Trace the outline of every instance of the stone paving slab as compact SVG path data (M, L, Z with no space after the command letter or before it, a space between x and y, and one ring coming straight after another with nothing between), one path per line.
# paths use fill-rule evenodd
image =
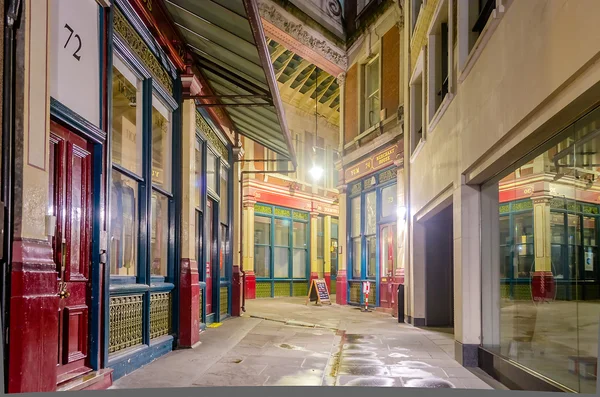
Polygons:
M453 359L454 339L449 330L419 329L406 324L400 324L388 314L379 312L363 313L351 307L303 305L305 298L286 298L247 301L248 311L243 317L227 319L221 327L207 330L201 334L202 345L194 349L174 351L127 376L116 381L112 388L212 386L302 386L334 385L339 386L404 387L444 387L490 389L491 387L469 370L464 368ZM268 320L271 315L275 321Z

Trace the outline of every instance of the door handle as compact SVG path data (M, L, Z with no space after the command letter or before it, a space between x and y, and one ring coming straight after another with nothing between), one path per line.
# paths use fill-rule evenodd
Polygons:
M59 290L58 295L60 298L61 299L65 299L69 297L70 295L70 294L67 290L67 286L66 282L62 281L60 282L59 283Z

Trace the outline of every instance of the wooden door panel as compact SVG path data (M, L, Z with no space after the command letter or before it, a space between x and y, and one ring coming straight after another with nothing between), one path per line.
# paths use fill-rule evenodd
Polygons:
M92 215L92 145L77 135L52 122L50 142L51 150L50 161L51 174L49 207L56 217L56 231L53 239L54 257L57 264L59 283L59 327L58 331L59 341L57 365L58 382L66 381L76 375L88 371L89 313L89 279L91 259Z
M64 364L68 364L72 362L86 358L88 354L88 335L87 331L88 327L88 307L84 305L79 306L68 306L64 308L65 316L65 329L64 336L66 339L66 347L64 355Z

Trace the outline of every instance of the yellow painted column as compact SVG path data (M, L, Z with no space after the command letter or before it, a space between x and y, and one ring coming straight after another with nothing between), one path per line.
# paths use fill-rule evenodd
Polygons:
M256 299L256 282L254 262L254 202L250 201L246 201L243 205L243 220L242 224L243 230L243 269L245 273L246 283L246 299Z
M551 272L551 245L550 204L550 197L544 197L533 198L534 226L534 240L535 262L535 269L531 269L537 272ZM525 243L527 241L516 241L517 244Z
M323 257L324 263L324 277L326 281L328 286L330 285L331 265L331 215L324 216L324 259Z
M317 243L318 235L317 237L318 224L317 226L318 219L318 215L316 212L310 214L310 267L310 279L314 279L318 278L318 270L317 247Z
M346 260L347 256L347 247L346 243L347 233L347 226L346 222L347 214L347 202L346 185L338 186L339 196L339 209L338 232L338 266L336 278L336 303L342 305L347 304L347 269L346 271L347 264Z

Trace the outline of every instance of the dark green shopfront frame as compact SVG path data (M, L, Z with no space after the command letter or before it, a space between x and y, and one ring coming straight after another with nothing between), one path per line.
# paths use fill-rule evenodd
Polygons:
M270 248L269 268L271 277L256 279L256 298L283 296L305 296L308 292L308 282L310 271L310 216L308 212L295 210L282 207L258 203L254 205L255 217L260 216L270 218L270 239L269 244L255 244L254 247L263 246ZM288 256L288 278L275 278L271 276L274 274L274 230L275 219L280 219L290 221L289 233ZM306 232L306 273L303 279L293 279L293 254L294 250L293 233L293 222L299 222L307 225Z

